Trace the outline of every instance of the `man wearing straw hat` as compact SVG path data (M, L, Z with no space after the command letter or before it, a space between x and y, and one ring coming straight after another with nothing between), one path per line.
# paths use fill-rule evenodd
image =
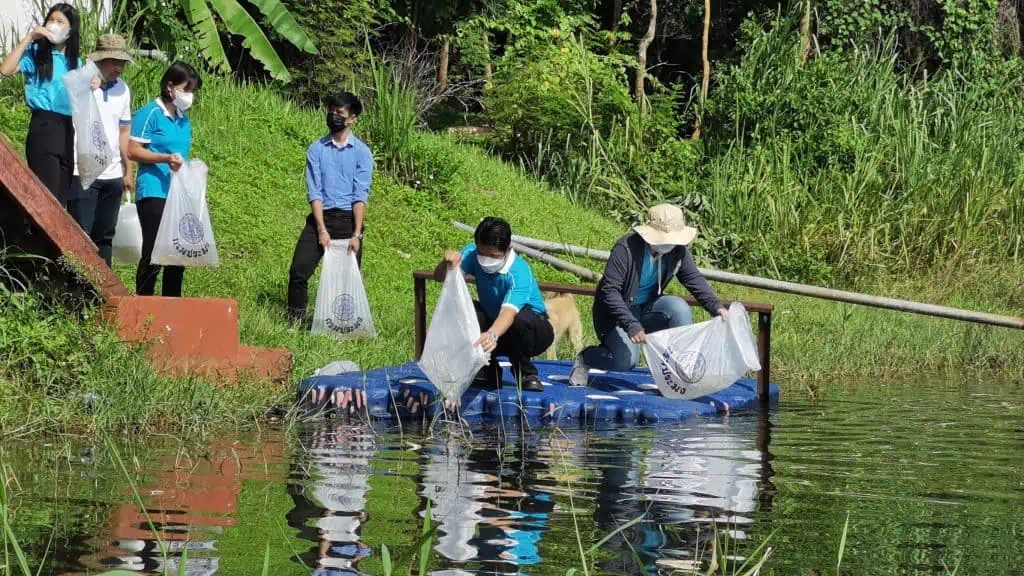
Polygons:
M87 189L83 190L78 174L77 151L74 174L68 200L68 210L98 248L99 253L109 266L111 262L112 247L122 196L134 187L132 168L127 157L128 142L131 122L131 92L121 77L125 65L132 61L123 38L115 34L105 34L99 37L95 51L87 57L96 64L100 74L92 82L93 94L99 109L106 138L116 152L111 163Z
M577 358L570 376L570 383L575 386L586 386L590 369L609 371L625 371L633 369L638 362L640 347L649 333L690 324L693 317L689 305L680 297L664 295L663 291L674 275L710 314L726 317L727 312L698 269L688 247L697 234L697 230L686 225L682 210L670 204L660 204L649 209L647 224L636 227L613 247L602 278L598 285L593 306L593 323L601 344L584 349Z

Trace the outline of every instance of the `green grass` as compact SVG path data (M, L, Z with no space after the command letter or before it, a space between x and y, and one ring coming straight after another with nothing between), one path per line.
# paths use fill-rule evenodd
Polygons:
M373 341L342 342L289 331L285 319L285 294L290 256L308 210L303 177L305 148L324 131L322 113L294 106L267 89L211 78L200 93L191 115L194 123L194 155L210 165L209 202L222 264L218 269L189 269L185 276L185 295L227 297L239 300L242 341L247 344L290 348L296 361L291 383L277 390L260 385L216 389L201 381L167 379L151 374L139 353L115 344L109 334L58 310L42 311L34 305L20 311L22 321L0 324L0 372L3 376L0 425L5 433L26 432L24 414L41 427L61 423L113 426L153 423L199 429L216 422L239 422L262 416L267 406L290 403L294 384L328 362L345 357L368 369L408 361L413 356L412 271L433 266L444 249L463 246L470 236L451 227L452 218L471 224L492 213L509 219L516 233L605 249L626 229L592 211L580 208L528 176L477 149L438 134L417 133L410 147L422 182L436 173L443 183L414 190L381 171L376 175L367 212L364 276L379 336ZM773 345L774 376L787 393L799 388L798 381L908 376L923 371L943 370L1012 377L1024 372L1024 337L1021 333L716 285L721 295L773 302L777 307ZM1008 314L1024 315L1024 267L1008 264L998 268L954 268L905 280L886 279L861 287L869 292ZM0 128L20 148L28 118L15 82L6 82L0 89ZM138 70L128 78L140 104L152 97L153 71ZM535 274L543 280L575 282L573 276L534 262ZM90 414L75 397L86 390L97 390L106 400ZM70 370L61 351L81 349L83 342L90 347ZM578 301L591 344L589 299ZM119 267L116 273L132 287L134 267ZM18 297L6 295L0 304L8 315ZM373 134L374 118L367 116L357 128ZM35 369L27 370L24 355L40 357ZM31 339L24 338L25 325L34 327ZM311 303L318 280L311 280ZM600 271L599 264L577 261ZM54 388L50 374L60 376Z

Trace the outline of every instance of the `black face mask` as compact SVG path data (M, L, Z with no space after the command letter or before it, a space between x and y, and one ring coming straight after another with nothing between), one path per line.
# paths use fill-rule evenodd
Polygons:
M332 133L336 133L345 130L346 126L346 118L334 113L328 113L326 118L327 126Z

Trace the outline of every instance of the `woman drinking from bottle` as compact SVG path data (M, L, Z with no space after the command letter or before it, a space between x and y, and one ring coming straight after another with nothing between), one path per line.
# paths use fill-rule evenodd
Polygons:
M163 271L162 296L181 297L184 268L180 266L160 266L151 264L151 257L170 187L171 173L178 170L187 159L191 148L191 124L186 112L192 106L195 92L201 87L202 81L195 69L184 62L175 62L166 70L161 80L161 95L137 111L133 117L128 152L128 158L138 164L136 180L136 203L143 234L142 253L136 275L136 292L140 295L153 295L161 268Z
M32 113L25 145L25 153L28 166L64 207L71 182L74 163L73 155L74 135L69 98L62 77L70 70L76 69L81 63L79 56L80 43L78 14L74 6L60 2L49 9L44 26L34 28L7 56L0 65L0 75L12 76L19 71L25 78L25 99Z

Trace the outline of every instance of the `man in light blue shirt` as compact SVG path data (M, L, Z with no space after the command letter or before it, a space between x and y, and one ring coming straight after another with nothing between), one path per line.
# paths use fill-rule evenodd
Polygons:
M474 303L482 333L476 344L492 355L491 364L484 368L476 383L493 389L501 386L501 368L496 358L500 354L510 360L513 377L524 391L542 391L543 387L531 359L551 346L554 335L539 287L528 264L511 247L511 228L504 219L489 217L479 223L474 236L475 242L467 246L461 251L447 251L435 270L435 278L442 282L449 268L461 267L462 272L475 278L479 300Z
M347 92L331 94L327 101L327 123L330 133L312 144L307 151L306 172L307 194L311 210L295 248L289 273L288 302L288 316L291 323L299 323L304 319L308 301L308 281L315 271L331 240L349 240L349 252L354 252L360 267L361 263L365 208L367 204L373 169L372 153L366 144L353 135L351 129L362 112L362 104L355 95Z

